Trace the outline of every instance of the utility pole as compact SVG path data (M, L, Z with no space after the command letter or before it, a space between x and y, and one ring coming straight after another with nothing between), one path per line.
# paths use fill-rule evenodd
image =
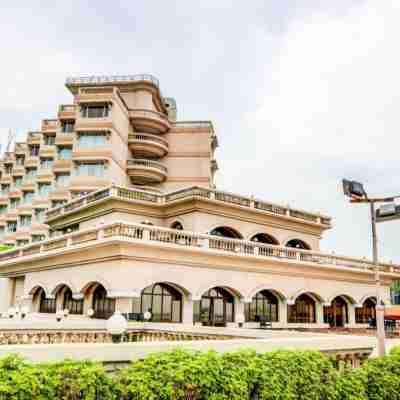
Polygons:
M386 351L385 346L385 335L384 312L384 304L381 293L380 268L378 258L378 242L376 225L377 221L375 207L375 203L393 203L395 198L398 198L399 196L380 198L369 198L362 184L358 182L343 179L343 190L345 195L349 197L351 203L369 203L371 216L372 240L374 275L376 294L376 326L377 348L379 356L384 356Z

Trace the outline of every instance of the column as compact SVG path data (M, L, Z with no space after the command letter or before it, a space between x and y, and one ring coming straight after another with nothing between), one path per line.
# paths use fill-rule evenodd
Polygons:
M287 309L288 305L286 299L282 301L282 300L279 299L279 306L278 313L279 323L278 321L279 327L283 328L287 327L288 322L287 319L288 318L287 313Z
M246 299L240 299L235 297L235 301L234 318L235 323L233 324L236 326L243 326L245 322L245 303Z
M347 303L348 315L348 322L347 326L353 328L357 327L356 326L356 320L355 315L356 311L356 305Z
M0 313L5 312L8 310L12 303L12 286L13 282L11 278L0 278L0 294L1 292L0 301Z
M317 323L318 327L322 327L324 326L324 322L323 307L324 307L323 303L319 302L316 302L315 306L316 310L316 325Z
M182 323L184 324L193 325L194 307L194 302L192 298L188 296L189 297L186 297L182 296L183 301L182 308Z

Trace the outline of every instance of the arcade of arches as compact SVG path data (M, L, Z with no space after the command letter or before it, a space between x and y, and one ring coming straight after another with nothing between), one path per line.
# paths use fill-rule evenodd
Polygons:
M150 312L150 322L189 323L198 323L211 326L221 326L238 322L239 318L246 323L269 322L283 324L313 324L320 323L327 324L332 327L342 327L349 323L366 324L375 318L375 297L366 298L362 305L354 305L344 296L338 296L333 299L330 304L324 304L311 293L302 293L291 303L286 303L283 296L271 290L260 290L246 303L242 302L231 289L223 287L214 287L204 292L198 300L191 301L181 289L170 284L160 282L151 285L142 290L140 297L131 299L131 308L127 314L134 314L137 320L143 319L145 313ZM65 285L58 289L54 296L46 296L45 290L40 287L34 292L33 303L37 312L51 314L60 309L68 309L70 314L84 315L90 307L94 310L93 317L105 319L110 317L117 309L118 299L108 297L106 288L97 282L89 286L82 297L74 296L71 289ZM183 316L186 308L186 317Z

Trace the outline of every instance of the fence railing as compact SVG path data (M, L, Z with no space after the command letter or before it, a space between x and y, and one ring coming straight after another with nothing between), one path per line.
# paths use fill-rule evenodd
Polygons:
M116 83L120 82L123 83L133 81L131 82L141 81L150 82L159 88L159 83L158 79L153 76L149 74L138 74L136 75L113 75L91 76L69 77L65 80L67 85L85 84L91 85L91 84L95 85L103 83Z
M237 239L233 239L216 236L147 225L143 224L132 224L117 222L96 228L74 232L64 235L0 253L0 262L20 257L37 255L55 251L64 251L70 247L91 244L95 245L99 240L114 239L132 241L144 241L148 243L154 243L179 246L211 252L223 252L245 256L268 258L278 260L292 260L329 268L346 268L373 272L375 267L373 263L369 260L323 253L313 251L267 244ZM396 273L400 274L400 266L392 264L379 264L381 272ZM90 196L102 196L98 192Z
M249 208L279 216L291 217L295 219L324 225L329 227L331 223L330 217L298 210L282 206L248 197L217 190L195 186L164 194L157 194L136 189L113 186L107 189L101 189L100 191L104 196L102 197L115 196L123 199L148 201L154 203L167 204L174 201L193 198L201 198ZM77 209L82 206L87 205L94 201L92 195L88 195L79 199L81 201L77 207L78 199L61 207L47 211L47 219L51 219ZM149 163L155 163L154 167L167 173L165 165L149 160L128 160L128 165L141 165L152 167ZM104 190L109 191L105 195Z

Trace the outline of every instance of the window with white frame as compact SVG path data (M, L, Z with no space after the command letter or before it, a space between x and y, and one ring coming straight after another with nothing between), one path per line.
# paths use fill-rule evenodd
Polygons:
M78 139L78 147L83 148L90 148L97 147L106 146L107 142L107 133L103 132L83 132L79 134Z
M37 222L39 223L43 223L45 219L45 214L46 210L44 209L35 209L35 217Z
M103 163L78 163L76 167L76 175L79 176L88 176L99 177L103 177L105 173L105 164Z
M38 186L38 194L42 197L47 197L49 194L51 190L51 184L45 183L39 183Z
M21 215L20 218L20 226L23 227L27 227L31 226L32 218L30 215Z
M51 169L53 165L53 159L51 158L42 158L41 160L41 164L40 164L42 169Z
M98 104L94 105L92 104L89 104L85 105L81 105L80 109L81 111L81 116L85 118L104 118L109 116L109 110L110 108L109 104Z
M11 198L10 201L10 208L11 210L15 210L19 205L20 204L20 200L17 198Z
M10 233L15 233L17 230L17 222L15 221L8 221L7 224L7 231Z
M56 174L56 185L59 187L65 187L69 185L70 179L70 175L67 173L58 173L60 174Z
M23 199L24 203L28 204L32 203L34 196L34 192L32 191L25 191L24 194Z

